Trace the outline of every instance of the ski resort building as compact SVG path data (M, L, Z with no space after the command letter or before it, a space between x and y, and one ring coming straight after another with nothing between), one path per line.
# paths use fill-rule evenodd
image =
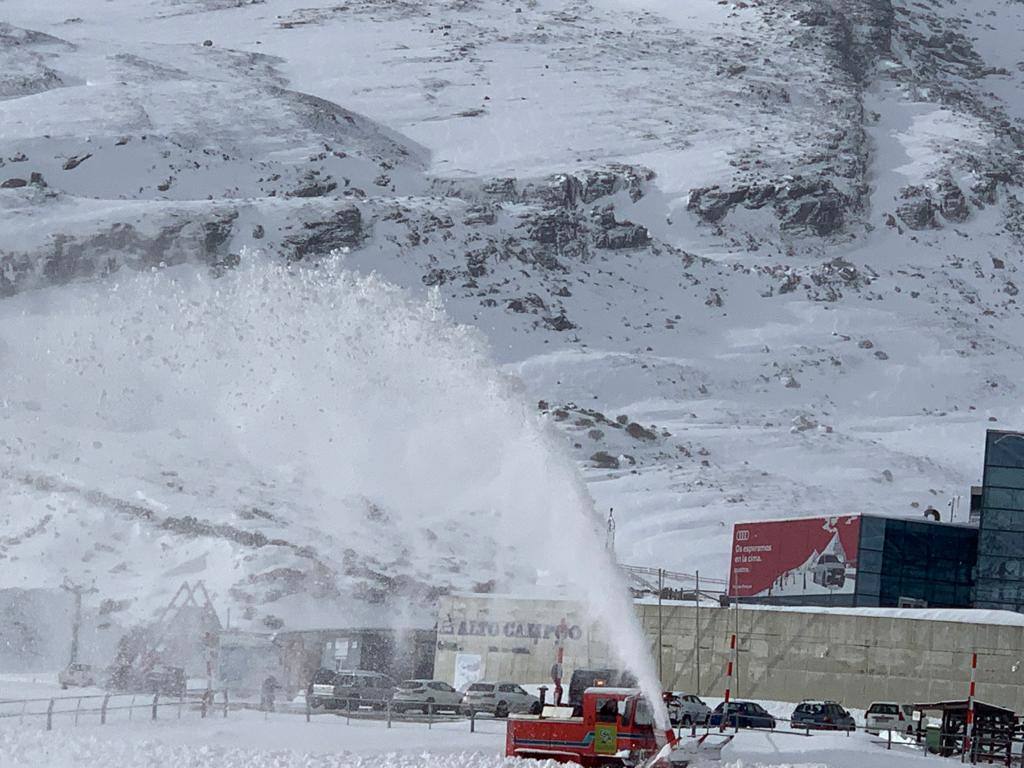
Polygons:
M1024 612L1024 432L987 431L982 487L971 489L971 511L968 523L942 523L935 519L906 518L869 514L742 523L734 525L728 595L742 601L780 605L895 607L967 607Z
M989 430L986 436L986 443L977 559L978 563L975 605L980 608L995 608L1024 612L1024 433Z
M969 524L951 524L922 519L893 518L874 514L741 523L734 526L731 567L728 595L741 601L781 605L896 607L972 607L978 551L978 528Z

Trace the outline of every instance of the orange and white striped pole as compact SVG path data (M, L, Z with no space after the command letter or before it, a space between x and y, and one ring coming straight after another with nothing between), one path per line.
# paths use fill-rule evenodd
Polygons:
M964 746L962 756L962 762L966 760L970 759L971 745L973 736L974 710L977 658L977 653L973 652L971 660L971 668L968 700L965 724L964 741Z
M730 655L727 664L726 679L726 685L722 715L720 722L720 731L724 732L726 728L726 724L729 710L729 705L731 694L732 682L736 649L736 634L732 634L730 642Z

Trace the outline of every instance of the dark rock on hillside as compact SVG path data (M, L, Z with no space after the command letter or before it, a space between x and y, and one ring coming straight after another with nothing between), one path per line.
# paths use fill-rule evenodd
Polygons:
M286 196L308 198L327 196L336 189L338 185L335 181L328 179L321 180L308 178L305 183L290 192L286 193Z
M619 459L604 451L598 451L591 456L590 459L596 467L604 469L618 469L620 465Z
M845 224L845 211L856 207L858 203L836 189L829 179L796 176L779 182L743 185L726 191L716 186L691 190L687 208L707 223L717 223L738 206L753 210L772 204L782 229L794 231L806 230L823 237L839 232Z
M84 162L92 157L92 152L77 156L73 156L67 159L62 166L64 171L72 170L76 168Z
M52 237L44 248L27 253L0 251L0 296L13 294L20 290L37 285L43 280L57 284L111 274L126 266L139 269L193 262L213 265L225 258L236 212L232 209L214 209L199 217L193 212L170 215L162 224L146 231L124 222L111 224L100 230L87 234L71 235L59 234Z
M573 214L573 210L561 207L551 210L547 210L537 213L528 220L527 229L530 239L542 245L554 246L557 251L561 252L572 244L580 239L582 235L581 225L578 217Z
M836 195L802 200L783 217L781 223L781 228L793 230L804 229L812 231L817 235L824 236L836 233L842 228L844 221L844 205L841 196Z
M906 187L900 193L901 202L897 208L897 215L909 229L917 230L932 229L941 227L936 217L937 207L932 199L929 189L925 186L914 185Z
M626 427L626 431L633 439L652 441L658 437L655 433L636 422L630 422Z
M225 250L234 230L234 222L238 216L238 211L230 211L223 216L202 224L205 233L204 244L205 252L209 254L217 254Z
M330 220L315 221L304 224L304 231L286 238L283 244L288 251L288 257L293 260L299 260L312 256L325 256L334 250L356 247L361 243L364 235L362 217L359 209L354 206L348 206L337 210Z
M610 205L592 213L592 219L599 228L595 238L596 247L606 249L618 249L643 247L650 242L650 237L646 228L628 221L617 221L614 214L614 207Z
M744 203L747 199L750 188L746 186L731 190L723 191L717 186L697 188L690 191L687 209L696 214L704 221L710 223L718 223L737 205Z
M528 185L523 189L522 196L524 200L536 199L548 206L570 208L582 204L589 204L606 197L625 191L634 202L643 196L644 184L654 178L650 169L614 164L606 168L580 171L574 173L558 174L547 179L540 185Z
M936 193L938 197L938 208L943 217L950 221L957 222L966 221L970 214L970 209L963 192L948 174L947 174L938 180L936 187Z
M578 326L569 320L563 312L557 316L553 317L545 317L543 321L546 327L558 332L562 332L574 329Z

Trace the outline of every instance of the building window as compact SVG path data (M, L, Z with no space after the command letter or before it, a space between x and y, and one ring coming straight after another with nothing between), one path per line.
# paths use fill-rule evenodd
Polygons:
M1005 467L1024 468L1024 434L989 431L987 439L986 464L991 465Z

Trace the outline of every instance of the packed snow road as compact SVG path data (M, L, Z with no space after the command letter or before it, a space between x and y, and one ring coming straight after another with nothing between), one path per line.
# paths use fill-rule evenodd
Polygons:
M396 724L390 731L380 722L346 722L342 718L318 718L309 723L294 715L276 714L268 717L251 711L234 713L227 719L184 722L138 722L120 727L69 727L47 732L13 722L0 726L0 764L6 768L186 768L444 768L495 768L517 766L524 768L551 768L554 764L504 758L504 723L480 722L472 734L465 723L438 724L431 729L415 724ZM741 732L735 742L723 752L722 768L904 768L928 759L896 744L891 752L869 735L818 734L811 737L783 732Z

